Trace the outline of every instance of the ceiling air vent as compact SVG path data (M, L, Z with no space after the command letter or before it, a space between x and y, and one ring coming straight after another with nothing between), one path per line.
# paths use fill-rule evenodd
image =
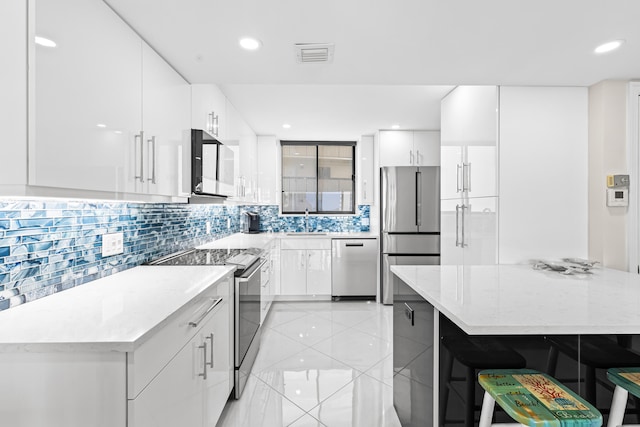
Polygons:
M327 63L333 61L334 47L334 43L295 43L296 57L298 63Z

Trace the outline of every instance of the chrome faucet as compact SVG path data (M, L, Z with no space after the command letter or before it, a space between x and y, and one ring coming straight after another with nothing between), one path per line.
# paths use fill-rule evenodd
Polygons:
M308 208L305 208L305 232L309 232L308 221L309 212Z

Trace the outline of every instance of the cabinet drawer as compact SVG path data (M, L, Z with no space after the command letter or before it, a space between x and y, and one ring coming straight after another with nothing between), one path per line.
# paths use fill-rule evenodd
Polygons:
M294 250L319 249L331 249L331 239L327 238L317 238L314 237L310 238L299 238L281 239L281 249L285 250L289 249Z
M215 313L216 309L211 310L203 319L202 317L218 298L228 299L230 286L229 281L233 280L231 273L210 287L193 301L185 306L166 324L162 326L146 341L132 353L127 354L128 377L127 386L127 399L134 399L155 376L196 334L207 320ZM188 323L200 320L195 327ZM219 303L217 308L223 304ZM230 305L232 301L227 301Z

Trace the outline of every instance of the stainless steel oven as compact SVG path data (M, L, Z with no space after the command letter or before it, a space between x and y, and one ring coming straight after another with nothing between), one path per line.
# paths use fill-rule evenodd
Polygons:
M243 390L258 352L261 335L260 331L261 285L261 268L265 261L261 259L253 264L239 276L235 278L235 291L234 295L235 313L235 379L234 398L239 398Z

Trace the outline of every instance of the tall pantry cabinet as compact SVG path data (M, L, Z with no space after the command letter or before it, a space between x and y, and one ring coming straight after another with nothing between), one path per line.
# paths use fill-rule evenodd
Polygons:
M441 121L442 146L441 151L441 234L441 264L461 264L528 263L536 259L587 258L588 172L588 93L586 87L559 87L459 86L442 100Z
M495 264L497 260L497 213L498 199L497 176L498 140L498 88L494 86L459 86L447 95L441 102L441 264Z

